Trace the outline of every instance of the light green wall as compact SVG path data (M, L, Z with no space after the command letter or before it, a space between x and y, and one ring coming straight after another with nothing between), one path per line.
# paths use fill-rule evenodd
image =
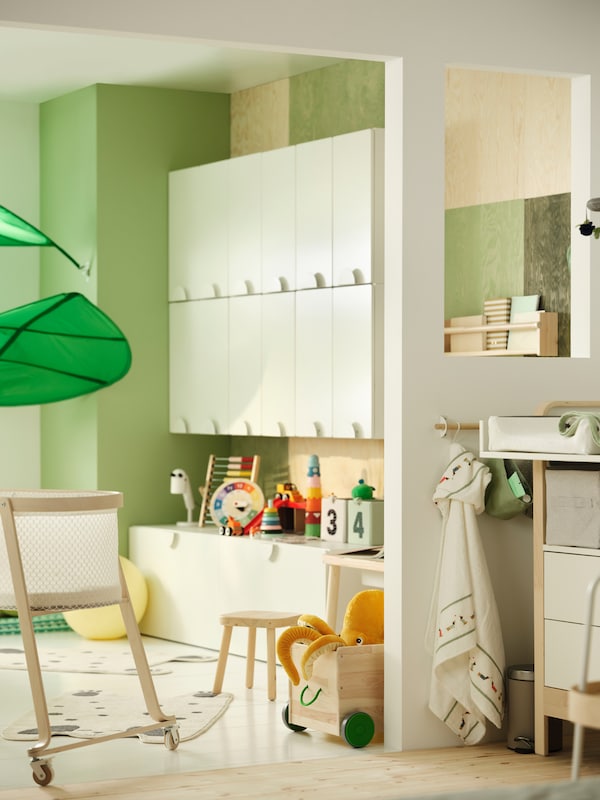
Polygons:
M169 471L176 466L188 470L195 487L203 480L208 454L227 447L229 443L203 437L168 434L168 312L166 298L167 274L167 177L170 170L227 157L229 150L229 96L142 88L96 86L46 103L41 107L42 199L43 230L49 230L75 256L93 257L90 282L69 265L43 264L42 293L71 290L83 291L122 328L132 347L133 367L123 381L94 395L46 407L43 414L42 479L44 487L67 486L123 490L126 504L120 515L122 550L126 551L126 530L131 524L172 522L183 518L181 497L169 494Z

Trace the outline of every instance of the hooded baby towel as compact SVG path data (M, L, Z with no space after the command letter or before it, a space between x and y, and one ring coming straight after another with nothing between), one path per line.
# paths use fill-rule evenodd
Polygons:
M504 671L505 659L500 621L478 528L476 516L484 511L485 490L491 478L489 469L457 443L451 445L451 460L438 485L433 498L442 515L442 540L427 636L433 659L429 707L466 744L476 744L485 735L487 720L501 728L505 703Z

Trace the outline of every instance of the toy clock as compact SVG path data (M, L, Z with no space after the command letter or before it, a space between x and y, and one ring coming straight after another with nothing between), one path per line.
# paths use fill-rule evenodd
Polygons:
M245 529L258 514L264 510L265 504L264 496L260 487L252 481L244 479L236 479L222 483L213 493L210 503L210 513L213 521L217 526L226 525L229 517L236 518Z

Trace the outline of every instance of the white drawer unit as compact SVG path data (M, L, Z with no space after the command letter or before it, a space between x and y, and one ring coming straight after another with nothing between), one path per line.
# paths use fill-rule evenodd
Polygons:
M546 546L544 554L544 587L545 685L554 688L567 690L579 682L583 645L583 638L587 595L586 588L600 573L600 551L583 548L554 548ZM590 665L590 679L600 679L600 630L594 630L592 638L592 647ZM600 610L597 606L594 610L593 624L597 629L600 625Z
M173 526L134 526L129 529L129 558L141 570L147 581L149 597L147 610L139 625L142 633L149 636L219 650L222 631L218 618L223 613L246 610L271 610L314 614L326 619L327 571L322 556L332 548L319 540L305 544L279 542L263 538L221 536L213 529L188 528ZM338 628L345 608L352 596L363 588L359 575L348 569L341 582ZM234 630L230 652L245 656L247 647L246 630ZM257 657L266 659L266 643L260 634L257 638Z

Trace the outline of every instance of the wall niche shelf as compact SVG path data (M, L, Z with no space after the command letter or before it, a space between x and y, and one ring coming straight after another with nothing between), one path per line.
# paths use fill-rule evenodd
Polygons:
M530 356L553 357L558 356L558 312L537 311L531 314L532 320L519 322L485 325L454 325L446 323L444 330L444 354L450 356L492 356ZM509 332L508 348L485 349L486 338L489 333ZM473 341L478 338L482 345L480 349L473 348Z

